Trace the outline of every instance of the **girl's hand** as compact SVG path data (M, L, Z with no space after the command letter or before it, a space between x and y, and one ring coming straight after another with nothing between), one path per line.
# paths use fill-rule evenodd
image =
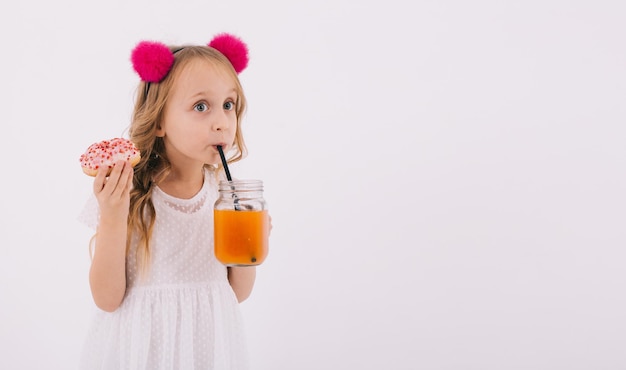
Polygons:
M129 162L120 160L116 162L109 176L106 176L106 171L102 168L96 175L93 186L93 191L97 199L100 209L101 217L124 217L125 221L129 211L130 199L130 190L132 186L133 170Z
M272 220L271 215L268 214L269 224L269 232L271 235L272 225Z

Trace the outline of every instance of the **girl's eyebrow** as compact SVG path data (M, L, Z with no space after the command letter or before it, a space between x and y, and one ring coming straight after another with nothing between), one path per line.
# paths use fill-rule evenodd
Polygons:
M209 95L210 95L207 90L203 90L194 94L189 97L190 99L194 99L198 97ZM236 97L238 97L237 89L233 88L226 94L227 97L231 97L231 95L234 95Z

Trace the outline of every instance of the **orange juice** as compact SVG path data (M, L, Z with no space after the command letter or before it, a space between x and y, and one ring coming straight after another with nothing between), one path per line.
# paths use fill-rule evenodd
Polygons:
M214 209L214 230L215 256L222 263L228 266L245 266L262 264L268 253L269 219L267 210L254 210Z

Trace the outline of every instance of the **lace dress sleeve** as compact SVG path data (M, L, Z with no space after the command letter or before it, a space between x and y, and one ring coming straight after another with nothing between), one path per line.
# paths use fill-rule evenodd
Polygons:
M92 194L90 198L86 202L82 210L78 216L78 220L92 229L96 230L97 226L99 222L99 208L96 197Z

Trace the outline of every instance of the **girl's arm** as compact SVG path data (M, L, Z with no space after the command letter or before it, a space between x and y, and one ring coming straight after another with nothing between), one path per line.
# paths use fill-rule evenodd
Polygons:
M237 298L238 302L242 302L247 299L250 295L252 291L254 284L256 276L256 266L246 266L244 267L228 267L228 279L231 286Z
M118 161L107 179L104 171L99 171L94 181L94 192L98 201L100 210L100 218L95 240L95 248L89 275L89 279L92 295L95 303L100 309L110 312L115 311L120 305L124 297L126 289L126 253L127 221L129 209L133 170L128 162Z
M228 267L228 280L237 298L240 303L247 299L251 293L255 282L256 274L256 266L248 266L244 267ZM269 231L271 234L272 224L272 220L270 215L269 217Z

